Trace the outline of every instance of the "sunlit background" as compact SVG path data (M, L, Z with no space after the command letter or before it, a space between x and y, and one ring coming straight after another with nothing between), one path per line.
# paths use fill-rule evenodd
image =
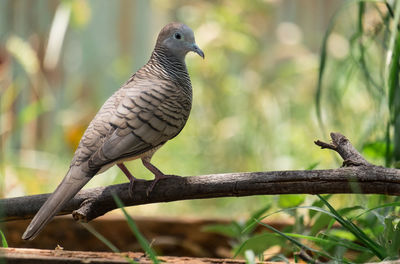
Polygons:
M334 168L340 165L339 159L329 151L318 149L312 142L317 139L328 140L329 131L341 131L359 148L370 142L378 142L385 137L386 108L381 106L382 97L373 96L371 92L382 93L378 66L376 70L378 87L365 87L354 59L359 53L353 52L357 44L354 34L358 27L356 6L343 7L343 0L319 0L297 1L292 0L224 1L133 1L125 0L117 1L99 0L94 1L4 0L0 2L0 91L1 95L0 122L0 172L2 181L1 198L52 192L65 174L80 138L90 121L106 99L148 60L160 29L170 21L179 21L188 25L194 30L197 42L207 55L205 60L191 54L186 59L194 91L194 105L188 122L181 134L157 152L152 161L165 173L185 176L228 172L282 170L316 168ZM237 218L246 216L269 201L276 203L276 197L228 198L141 206L130 209L137 215L178 215ZM118 168L114 167L93 179L88 186L101 186L128 181ZM324 126L319 124L316 108L316 94L323 41L327 42L324 54L327 58L321 99L320 116ZM154 177L137 161L126 164L136 177L148 179ZM374 30L374 20L378 11L374 9L370 13L366 30ZM384 55L377 49L370 58L379 66ZM337 20L331 25L332 16L341 7ZM373 161L383 166L383 160L372 155ZM327 30L332 30L328 38L323 39Z

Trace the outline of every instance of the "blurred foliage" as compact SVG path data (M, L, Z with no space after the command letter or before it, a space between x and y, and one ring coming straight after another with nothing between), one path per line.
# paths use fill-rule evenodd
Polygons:
M325 129L334 125L342 127L342 132L346 135L356 133L360 134L352 140L372 162L389 167L393 166L397 167L400 160L400 99L399 74L400 40L398 31L400 15L400 8L396 1L348 1L338 10L331 22L323 39L316 99L317 114L320 122ZM352 16L354 25L350 28L348 22L343 20L343 16ZM336 35L339 30L343 35ZM332 48L336 42L336 49Z
M235 254L243 254L242 249L250 250L255 253L259 251L259 259L272 259L271 256L265 254L265 250L272 246L280 246L281 250L277 252L290 257L296 255L308 263L323 263L327 262L342 263L362 263L381 260L394 260L400 257L400 231L398 214L400 204L396 198L396 202L380 205L369 209L363 206L344 207L336 211L331 204L327 201L331 196L325 198L318 195L319 199L310 206L300 206L279 210L293 215L292 211L309 210L310 217L306 223L302 223L301 232L295 231L293 226L288 226L281 231L261 221L277 212L255 219L243 230L254 229L255 224L265 227L274 233L263 231L243 242ZM275 239L266 239L271 242L268 247L260 248L261 243L253 244L253 240L261 236L265 233L269 237L276 235ZM283 241L276 242L276 238L283 238L294 245L293 251L286 251L287 247Z
M400 1L348 1L341 6L332 18L322 42L316 99L316 108L321 127L325 130L334 126L340 127L345 135L358 134L355 141L366 157L375 163L398 167L400 156L400 87L399 78L400 40L399 26L400 14ZM256 223L275 233L268 233L263 242L253 243L264 235L265 231L255 234L240 244L235 254L244 254L243 250L251 251L262 259L271 257L265 254L272 246L279 246L279 252L289 258L293 253L309 263L331 262L338 263L364 263L368 261L388 260L399 259L400 253L399 198L380 195L367 196L361 195L331 195L325 198L318 195L320 200L308 201L301 196L279 196L278 207L285 208L260 218L253 217L254 221L242 230L254 229ZM295 219L295 224L281 231L260 221L270 216L283 211ZM294 251L285 252L286 247L281 243L268 238L274 234L292 243ZM353 24L349 23L348 17L354 18ZM330 204L343 205L336 209ZM310 202L312 206L301 206ZM304 209L309 210L308 214L304 213ZM341 198L349 199L344 202Z

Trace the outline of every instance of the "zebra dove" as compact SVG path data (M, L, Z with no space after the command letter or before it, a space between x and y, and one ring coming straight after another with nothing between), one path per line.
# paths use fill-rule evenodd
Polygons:
M192 51L204 58L204 52L196 45L193 31L186 25L174 22L166 25L159 34L149 62L140 69L118 90L106 101L89 125L82 138L71 162L69 170L62 181L40 209L21 238L32 240L62 208L93 176L102 172L116 164L124 172L131 182L131 187L135 179L122 162L140 158L144 166L154 174L155 178L149 190L150 192L158 180L169 176L165 175L150 162L152 156L162 145L179 134L187 120L191 109L192 99L192 90L190 78L185 63L185 57L188 52Z

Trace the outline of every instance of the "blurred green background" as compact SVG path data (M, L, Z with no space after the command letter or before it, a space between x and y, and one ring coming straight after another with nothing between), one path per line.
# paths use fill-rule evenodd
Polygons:
M194 30L197 42L207 55L204 61L195 55L189 55L186 60L191 77L194 93L194 104L188 123L179 136L160 149L154 157L152 162L167 174L194 175L230 172L302 169L311 168L337 168L341 162L335 154L325 150L319 150L312 142L317 139L328 140L329 131L341 131L374 163L384 165L384 155L377 155L377 148L364 148L385 141L388 113L380 72L386 56L378 46L369 45L368 61L376 86L366 83L355 59L359 54L354 35L358 28L357 5L343 7L344 0L319 0L297 1L293 0L219 1L136 1L124 0L116 1L98 0L94 1L2 0L0 4L0 172L2 181L1 198L28 195L53 191L66 172L81 135L104 101L138 69L147 62L159 31L168 22L179 21L187 24ZM277 202L276 196L250 197L189 201L140 206L130 209L133 214L214 217L245 217L268 202ZM320 117L323 127L319 123L315 104L322 47L325 33L331 29L323 54L327 57L320 99ZM88 186L92 187L126 182L125 176L115 167L93 179ZM375 30L375 21L379 15L379 3L365 14L365 30ZM148 179L154 177L137 161L126 164L136 177ZM333 24L331 19L335 13L338 17Z

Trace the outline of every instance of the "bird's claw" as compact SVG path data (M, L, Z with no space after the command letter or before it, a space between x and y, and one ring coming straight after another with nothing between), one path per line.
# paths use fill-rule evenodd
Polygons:
M158 177L158 179L173 178L180 178L183 176L174 175L170 174L172 175L162 175Z
M135 181L133 178L131 181L130 179L129 190L129 194L130 198L133 198L133 193L135 182Z
M129 194L130 198L133 198L134 192L134 190L136 182L141 181L145 182L145 180L141 179L133 178L135 179L130 180L129 188L128 192L129 190Z
M147 188L146 193L146 194L148 198L153 189L155 187L159 180L169 178L181 178L181 176L175 175L167 175L161 174L163 175L157 175L153 181L152 181L151 185Z

